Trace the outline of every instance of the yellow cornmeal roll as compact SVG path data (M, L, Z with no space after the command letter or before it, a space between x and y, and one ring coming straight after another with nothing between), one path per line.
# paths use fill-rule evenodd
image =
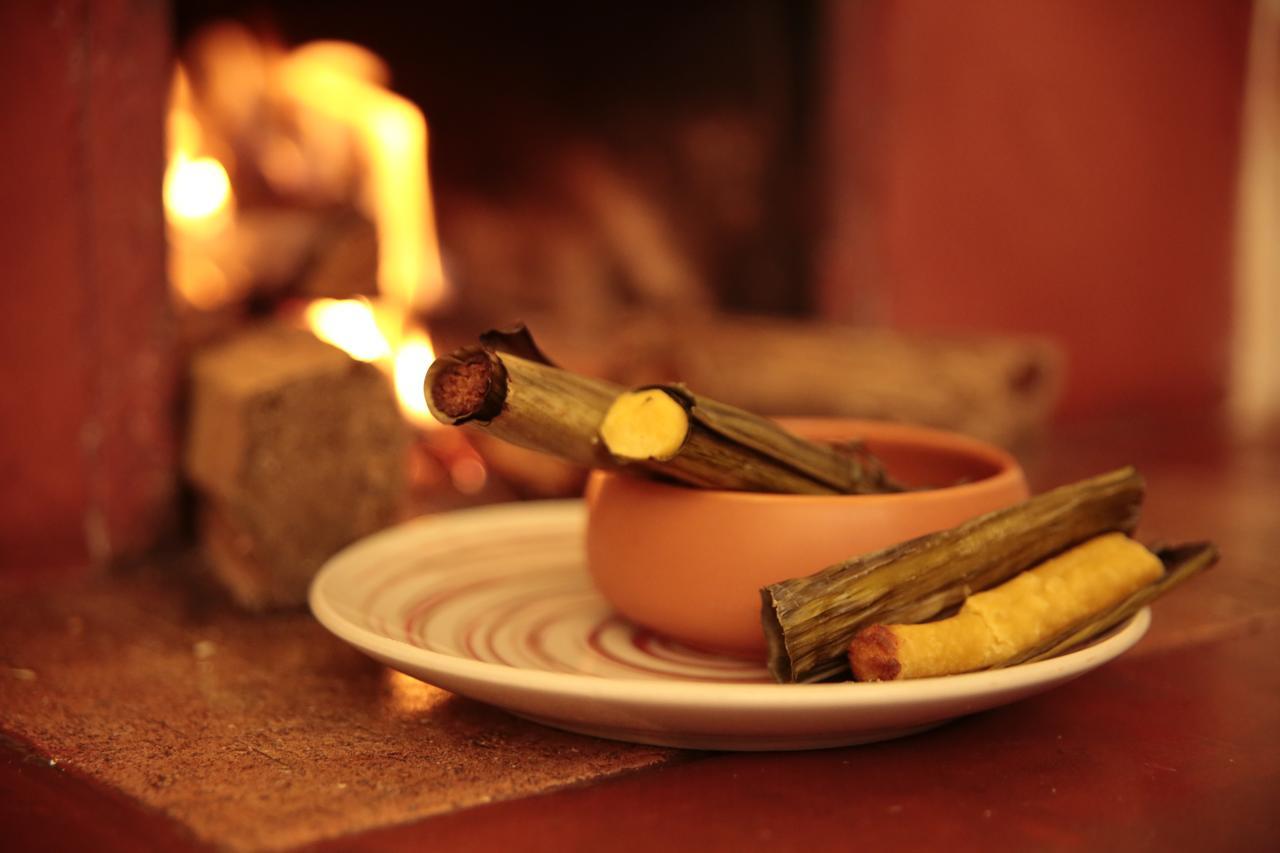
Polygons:
M968 597L958 613L950 618L923 624L867 626L854 637L849 650L850 665L857 680L868 681L908 679L976 671L1000 664L1123 601L1134 592L1159 578L1165 570L1157 557L1140 544L1117 532L1096 537L1044 562L991 589Z
M678 454L688 435L690 428L689 415L682 405L661 389L645 389L619 395L609 407L600 425L599 434L607 449L616 458L630 460L668 460Z

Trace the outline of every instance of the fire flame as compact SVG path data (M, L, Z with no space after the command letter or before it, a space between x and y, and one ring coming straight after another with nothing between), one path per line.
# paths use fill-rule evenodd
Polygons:
M366 168L361 201L374 221L379 249L377 280L381 299L378 306L354 300L326 301L307 314L315 333L359 359L378 362L392 376L397 398L406 417L422 427L435 424L424 399L423 383L434 354L427 334L409 321L414 311L437 302L444 291L444 278L437 240L427 172L427 124L420 109L383 87L387 74L379 59L364 49L346 42L312 42L293 51L279 64L278 79L282 90L296 103L350 132Z
M229 24L210 32L205 42L205 100L197 102L183 67L175 70L168 120L169 161L164 184L164 204L171 237L170 271L174 287L191 306L213 308L236 293L230 270L235 270L235 197L228 169L213 155L233 150L254 152L258 170L280 194L352 203L372 219L378 243L378 299L317 299L305 309L305 321L314 334L360 360L378 364L390 377L405 416L419 426L435 425L422 394L425 374L434 357L429 337L413 318L442 299L446 283L436 236L427 165L428 126L420 109L387 88L388 70L376 55L352 43L322 40L285 52L258 41L245 29ZM289 120L263 123L257 106ZM252 144L234 144L238 133L249 133ZM227 139L209 139L209 128L217 128ZM356 197L350 197L353 175Z
M436 424L425 399L425 380L427 371L436 357L429 337L422 331L413 331L405 336L394 357L393 375L398 400L409 419L420 425Z
M318 299L308 305L305 312L306 323L317 337L342 349L357 361L374 362L392 357L391 344L379 328L374 310L367 301L354 299Z
M233 290L225 270L209 251L209 242L225 232L234 220L234 196L229 176L223 164L212 156L202 155L205 134L193 110L191 90L185 71L180 66L175 70L171 89L167 131L168 161L163 181L163 202L170 234L169 277L172 286L190 304L203 309L213 308L230 298Z
M377 279L380 293L406 310L426 307L438 301L444 292L444 277L435 231L434 213L430 198L427 170L427 124L421 111L410 102L380 86L381 62L357 45L340 42L315 42L295 49L281 62L277 76L282 89L299 104L349 131L366 166L362 201L373 219L379 244Z
M190 158L180 154L167 169L164 182L164 200L165 206L175 224L187 224L196 227L211 220L220 212L228 207L232 196L230 180L225 169L219 161L211 157Z
M180 66L175 71L171 89L168 119L168 161L163 184L163 198L168 221L173 228L196 234L209 234L228 224L221 215L229 211L233 200L230 179L224 165L212 156L200 156L204 136L201 126L192 109L192 98L189 80Z
M354 359L377 364L391 376L401 410L410 421L422 427L431 427L436 423L426 403L424 389L426 373L435 357L431 341L424 330L404 327L396 313L384 303L377 304L365 299L316 299L305 308L305 322L317 337L343 350Z

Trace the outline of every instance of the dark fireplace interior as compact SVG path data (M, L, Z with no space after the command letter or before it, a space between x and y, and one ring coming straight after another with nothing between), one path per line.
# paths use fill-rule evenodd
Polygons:
M236 19L267 40L291 46L320 39L342 39L367 47L387 62L395 90L424 109L430 129L430 157L440 236L461 310L493 322L570 304L587 290L598 308L717 306L735 311L801 314L813 309L812 264L817 205L813 203L818 71L814 4L755 2L690 6L667 2L620 7L578 3L362 4L359 15L342 3L197 3L178 4L174 21L180 54L214 22Z

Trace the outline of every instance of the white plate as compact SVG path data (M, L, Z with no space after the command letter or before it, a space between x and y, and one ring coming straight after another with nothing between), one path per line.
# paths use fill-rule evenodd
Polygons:
M616 618L592 587L583 566L584 511L579 501L503 505L422 518L364 539L335 556L322 570L311 587L310 604L317 619L337 636L393 668L449 690L551 726L612 739L699 749L776 750L850 745L900 736L1045 691L1095 668L1126 651L1144 635L1151 621L1148 609L1100 642L1051 660L994 671L902 682L780 685L771 682L763 666L695 651Z

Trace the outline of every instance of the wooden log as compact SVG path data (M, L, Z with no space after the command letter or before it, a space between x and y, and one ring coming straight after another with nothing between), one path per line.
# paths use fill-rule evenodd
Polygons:
M608 318L595 328L569 327L552 317L527 317L546 347L563 366L632 387L677 380L714 399L767 416L842 416L910 422L957 431L1011 448L1040 434L1052 413L1063 382L1064 365L1060 350L1048 341L1031 337L913 334L821 322L732 317L684 317L678 323L657 315L644 318Z
M342 547L392 521L406 494L407 431L386 377L373 366L359 362L301 330L271 325L242 333L231 341L198 353L193 361L190 417L184 468L202 495L202 546L216 574L240 604L253 609L302 604L312 575L326 559Z
M368 219L354 212L346 211L334 215L319 229L313 257L304 273L297 278L297 290L305 296L319 298L349 298L355 295L375 296L377 292L378 241L374 226Z
M1047 341L1024 337L915 335L884 329L858 329L841 325L731 320L689 330L683 345L676 349L686 381L736 405L767 414L811 415L825 414L902 421L954 430L1009 447L1034 434L1048 420L1062 385L1063 363L1058 349Z

